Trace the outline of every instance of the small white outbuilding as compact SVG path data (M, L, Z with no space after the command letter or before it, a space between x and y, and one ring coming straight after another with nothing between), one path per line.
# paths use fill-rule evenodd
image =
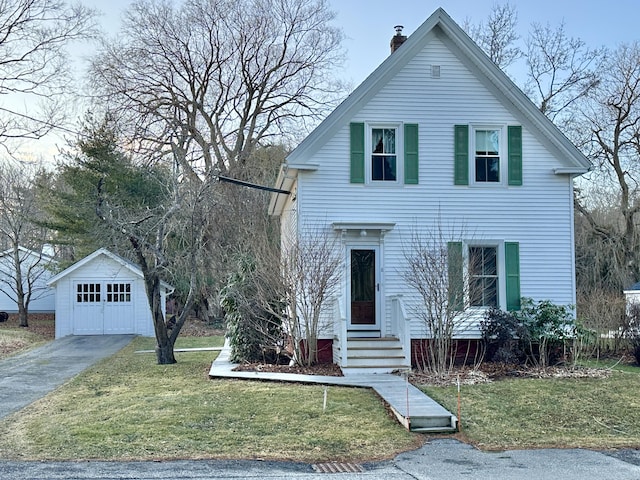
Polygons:
M154 330L151 312L146 294L143 274L138 266L105 249L101 248L53 277L47 283L55 289L56 304L55 321L55 338L71 335L137 334L144 336L154 336ZM166 296L174 290L164 281L161 285L161 303L164 313L166 302Z
M53 290L47 285L47 281L53 276L52 271L57 262L48 254L43 251L37 252L21 246L17 248L18 258L17 262L20 263L23 288L26 294L30 289L29 313L53 313L55 309L55 298ZM16 265L15 250L11 248L0 253L0 311L11 313L18 312L15 278L16 278Z

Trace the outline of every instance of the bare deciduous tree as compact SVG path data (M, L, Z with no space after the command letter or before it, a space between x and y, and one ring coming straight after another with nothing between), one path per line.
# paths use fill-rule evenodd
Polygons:
M404 247L404 256L407 266L402 275L407 284L418 293L419 300L413 310L415 318L420 319L426 335L425 347L417 361L419 369L440 376L447 376L454 366L457 350L456 335L463 333L470 323L474 312L469 308L478 293L477 285L472 280L472 276L481 264L481 259L474 257L465 258L461 246L461 236L446 232L441 224L425 233L414 230L409 244Z
M58 169L57 178L53 179L50 192L42 191L41 199L47 197L51 207L48 211L52 218L48 221L71 238L75 235L89 236L91 241L110 248L124 257L138 264L143 273L147 297L155 330L157 360L159 364L175 363L173 346L193 304L200 280L198 272L203 271L201 253L206 247L206 240L204 236L210 215L209 209L215 201L215 184L211 182L193 182L183 175L168 151L169 160L148 164L142 159L130 155L121 145L121 141L113 129L111 118L98 122L90 120L77 143L75 152ZM167 322L161 304L161 281L175 282L176 293L180 293L180 309L174 322ZM58 208L58 203L64 204L65 209Z
M579 99L585 96L598 85L600 68L604 53L602 49L589 49L580 38L566 37L564 22L554 29L549 25L532 24L531 30L527 41L526 60L528 75L525 91L542 112L552 120L557 121L557 116L568 108Z
M582 195L578 195L575 203L580 219L584 220L601 243L613 246L610 250L615 268L621 274L617 281L618 290L640 279L640 260L638 256L640 205L640 45L635 43L630 45L622 45L608 56L601 82L581 104L581 116L575 127L582 133L584 148L597 167L586 179L586 187ZM595 202L590 201L593 191L605 192L609 207L603 215Z
M341 284L344 265L339 240L334 232L317 226L301 228L302 235L285 240L280 258L280 269L263 268L261 273L260 288L258 295L265 310L281 319L293 351L292 360L301 365L311 365L317 362L318 348L318 339L325 329L333 328L331 324L323 322L323 314L332 306ZM285 304L283 309L272 307ZM281 301L274 303L274 298Z
M41 251L48 238L48 230L36 223L41 217L33 183L35 172L27 166L9 163L0 166L0 246L8 251L3 264L0 281L0 290L10 297L15 299L18 307L19 323L20 327L28 327L28 312L30 302L43 294L44 290L40 287L40 279L46 271L50 258ZM35 258L20 248L32 250L38 257Z
M171 147L184 172L195 180L203 174L241 171L247 160L264 140L275 134L287 139L309 120L315 121L335 103L342 91L329 74L341 59L341 31L330 24L334 17L325 0L254 0L243 2L228 0L185 0L177 5L173 2L137 0L126 13L123 28L118 41L105 42L93 62L92 83L104 102L128 119L138 144L151 148ZM187 142L169 140L184 137Z
M61 104L62 96L70 90L70 65L64 48L72 41L87 38L94 34L93 12L82 5L70 5L62 0L2 0L0 4L0 93L5 98L0 107L0 138L4 138L2 145L8 149L7 139L24 138L37 139L45 135L55 126L62 122L65 110ZM29 104L29 108L20 106Z
M95 211L112 234L128 241L130 250L140 267L144 277L147 297L151 311L156 340L156 354L158 364L175 364L174 345L180 331L187 319L196 297L199 282L198 273L201 269L199 264L201 248L206 244L203 235L207 221L207 207L211 204L208 198L210 184L189 185L187 181L174 176L168 188L167 202L151 207L143 205L136 209L113 200L98 186L98 205ZM182 278L188 283L186 294L179 313L172 324L168 322L161 305L161 281L167 275L175 275L177 267L183 270Z
M519 47L515 44L519 38L519 36L516 31L518 19L517 9L513 5L506 3L502 5L495 3L492 8L487 19L486 23L483 22L473 25L469 19L465 20L463 27L469 35L485 52L497 66L504 70L521 57L522 53Z

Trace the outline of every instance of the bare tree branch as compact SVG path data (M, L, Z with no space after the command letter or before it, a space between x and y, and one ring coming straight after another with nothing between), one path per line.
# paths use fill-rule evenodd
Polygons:
M61 102L63 96L71 91L70 65L64 48L71 42L95 35L94 12L81 5L70 5L62 0L0 0L0 95L5 98L0 107L0 138L10 139L23 138L37 139L45 135L53 128L63 123L65 110ZM29 111L19 105L29 103ZM5 148L9 148L6 142L2 142Z
M166 139L176 135L191 140L183 143L183 150L177 158L185 174L194 178L212 171L224 173L242 168L261 142L276 133L289 138L307 118L319 119L337 100L344 90L328 75L341 60L341 32L331 25L334 16L324 0L272 0L241 2L226 0L189 0L176 7L172 3L137 0L127 12L120 42L105 42L93 63L91 81L103 100L117 110L144 133L143 146L160 145L167 146Z

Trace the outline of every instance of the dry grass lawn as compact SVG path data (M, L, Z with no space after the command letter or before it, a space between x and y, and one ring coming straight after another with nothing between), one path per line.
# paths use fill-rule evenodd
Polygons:
M135 354L134 351L153 347L153 339L136 338L132 344L114 356L90 369L53 393L0 424L0 458L41 460L118 459L156 460L182 458L282 459L303 461L362 460L389 458L400 452L419 447L424 437L409 433L390 416L379 398L370 390L329 387L327 410L323 411L324 387L293 384L208 379L207 374L215 352L177 353L178 365L157 366L153 354ZM212 345L211 337L179 340L182 347Z

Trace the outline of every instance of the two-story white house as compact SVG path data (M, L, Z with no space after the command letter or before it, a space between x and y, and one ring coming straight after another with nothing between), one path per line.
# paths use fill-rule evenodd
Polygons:
M574 228L573 223L573 178L588 171L590 163L578 150L441 8L437 10L404 43L400 31L391 46L397 49L288 156L275 187L292 193L272 193L270 214L280 217L282 235L289 240L319 226L337 237L344 259L341 294L334 305L326 305L325 320L330 328L324 330L320 347L331 348L334 361L344 367L373 367L372 355L351 355L354 350L364 351L366 347L355 342L364 337L379 338L379 345L396 345L401 358L378 365L393 368L410 364L411 345L428 335L423 325L411 316L420 300L404 279L407 242L415 231L433 229L438 225L453 226L469 235L452 244L458 255L483 259L478 274L485 290L472 303L478 321L486 308L518 309L521 296L566 305L575 304ZM477 323L466 330L466 338L480 338Z

